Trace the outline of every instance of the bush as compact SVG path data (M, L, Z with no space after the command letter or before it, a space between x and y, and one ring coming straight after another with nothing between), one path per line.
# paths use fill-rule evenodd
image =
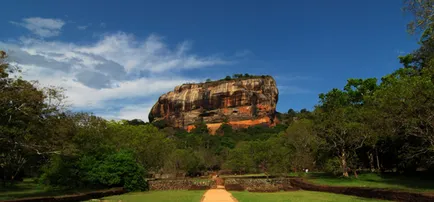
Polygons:
M77 161L78 159L70 157L64 156L56 155L52 156L48 164L42 167L41 171L43 173L39 179L39 183L55 188L76 188L84 185L80 179L80 174L79 169L77 165Z
M328 159L328 160L325 165L324 170L329 173L332 173L334 175L338 175L342 173L342 168L339 159L335 158L331 158L333 159Z
M141 166L136 163L133 153L125 151L121 151L105 157L102 161L98 161L94 158L92 156L88 157L86 156L82 158L80 162L80 167L87 172L86 173L84 180L92 184L98 184L109 187L121 186L129 191L138 190L147 190L147 184L144 179L145 171Z
M53 156L49 164L43 167L43 173L40 178L40 182L51 187L73 188L88 187L124 187L127 191L140 190L145 190L148 188L147 183L144 178L145 174L145 170L140 165L136 163L133 153L126 151L122 151L110 154L99 158L89 155L84 155L80 158L67 157L63 156Z

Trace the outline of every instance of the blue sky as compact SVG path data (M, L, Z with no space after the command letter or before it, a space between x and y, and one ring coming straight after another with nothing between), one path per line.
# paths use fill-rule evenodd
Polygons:
M291 108L298 110L304 108L312 109L318 102L318 94L336 87L341 89L348 78L382 77L400 67L396 56L411 52L417 47L416 37L408 35L405 30L408 19L401 11L401 0L379 0L351 1L346 0L276 1L132 1L83 1L30 1L16 0L2 3L2 13L0 37L0 48L9 51L11 61L23 67L25 78L39 80L42 86L53 85L65 88L69 104L75 110L91 111L107 118L140 118L147 120L148 111L161 94L184 82L203 81L208 78L217 79L236 73L267 74L274 76L280 89L278 111L284 112Z

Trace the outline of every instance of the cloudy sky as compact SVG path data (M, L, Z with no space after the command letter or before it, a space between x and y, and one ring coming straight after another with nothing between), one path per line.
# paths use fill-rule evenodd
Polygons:
M199 1L99 1L66 1L42 0L36 4L30 0L16 0L2 3L2 17L0 21L0 49L6 50L10 56L10 61L22 68L24 78L39 81L42 86L56 86L65 88L68 102L72 110L90 112L111 119L129 119L138 118L146 120L149 110L160 95L183 83L204 81L208 78L217 79L236 73L267 74L274 76L281 92L278 105L278 111L286 111L290 108L299 109L305 108L312 109L318 101L318 94L335 87L341 88L348 78L380 77L400 67L396 56L409 52L416 47L416 39L405 32L406 18L400 10L401 2L394 0L383 0L354 1L338 0L331 1L315 0L305 4L301 1L220 1L209 2Z

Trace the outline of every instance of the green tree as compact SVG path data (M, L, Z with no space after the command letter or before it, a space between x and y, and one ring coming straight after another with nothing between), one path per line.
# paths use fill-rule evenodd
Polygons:
M99 160L93 156L83 156L80 160L79 164L81 172L84 172L83 179L87 184L99 185L109 187L121 186L125 188L130 191L139 190L147 190L147 184L144 178L145 174L145 170L136 162L133 152L122 150L112 154L106 155L103 159Z
M315 160L315 154L320 144L320 141L316 135L314 129L312 121L307 119L303 119L293 123L288 127L286 131L282 133L282 138L284 139L285 145L290 153L289 157L291 162L291 166L295 172L299 171L306 168L313 169Z
M431 28L433 24L432 23L434 19L434 9L433 4L434 6L434 1L432 0L404 0L404 11L405 11L413 15L414 18L409 23L407 28L410 33L421 32Z
M241 174L243 173L247 173L251 171L254 171L255 167L255 165L252 157L250 151L250 146L249 142L240 142L235 148L230 151L227 159L224 165L224 168L229 169L233 171Z
M294 109L293 110L292 108L288 110L287 113L288 117L293 118L291 117L296 117L297 113Z
M50 163L43 167L43 173L40 179L40 182L51 187L64 188L69 188L92 187L96 188L103 187L116 187L120 186L125 188L130 191L147 189L147 184L144 178L145 174L145 170L135 161L134 153L124 150L120 150L122 151L106 153L101 156L89 154L84 154L79 157L72 157L56 155L52 156Z
M13 182L15 178L23 168L30 157L35 156L47 155L51 153L58 153L61 145L54 145L56 137L57 133L52 133L54 132L50 127L55 126L49 122L56 119L60 114L62 109L64 96L59 90L54 88L38 89L35 84L24 80L19 77L10 77L9 74L18 70L9 66L6 53L0 50L0 133L0 168L3 173L2 180L5 185L7 180Z
M180 173L186 173L187 175L194 176L201 170L202 165L199 157L196 156L195 152L191 149L177 149L172 152L165 162L165 171Z
M410 69L401 69L392 74L385 77L379 89L375 94L374 103L378 107L380 116L378 121L382 121L383 128L387 127L389 134L398 135L406 140L401 151L406 161L417 158L423 158L426 163L430 164L434 163L434 161L431 157L434 150L434 120L432 115L434 114L434 98L433 69L423 69L420 75L415 75L416 70Z
M363 80L357 79L350 79L344 89L344 91L334 89L325 94L320 94L320 103L315 112L318 135L325 141L328 148L334 155L340 159L343 176L348 177L349 163L353 168L354 172L357 164L357 155L356 151L364 146L366 142L370 140L373 136L371 128L366 122L362 112L362 106L364 106L364 96L372 95L375 91L376 87L376 79L370 79Z

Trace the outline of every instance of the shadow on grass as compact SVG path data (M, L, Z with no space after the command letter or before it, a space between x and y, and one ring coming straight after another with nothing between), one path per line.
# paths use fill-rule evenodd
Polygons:
M35 197L50 196L54 196L74 194L90 191L90 189L67 190L63 189L48 189L36 183L36 182L31 179L25 179L25 180L21 182L17 182L17 183L11 186L4 187L0 187L0 200L7 200L20 198Z
M358 179L353 176L347 178L326 173L309 173L307 177L308 179L312 179L314 183L325 184L335 186L347 186L370 187L381 188L400 189L409 190L419 192L434 192L434 180L426 173L421 172L410 176L405 176L401 174L397 173L383 173L379 174L375 173L360 173Z

